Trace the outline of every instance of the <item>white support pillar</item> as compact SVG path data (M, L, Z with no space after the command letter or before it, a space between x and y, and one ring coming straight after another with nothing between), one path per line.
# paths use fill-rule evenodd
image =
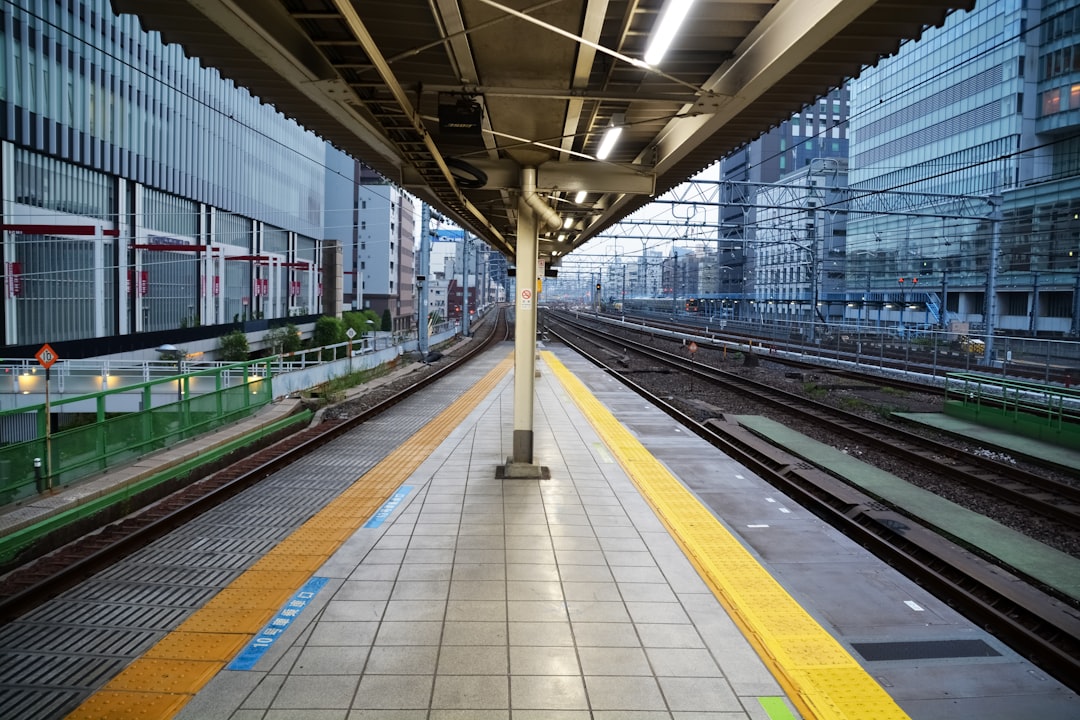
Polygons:
M515 326L514 410L512 465L531 465L533 461L533 431L536 316L536 273L538 250L537 227L533 211L522 198L518 204L516 256ZM527 169L523 173L532 172L535 182L535 170Z

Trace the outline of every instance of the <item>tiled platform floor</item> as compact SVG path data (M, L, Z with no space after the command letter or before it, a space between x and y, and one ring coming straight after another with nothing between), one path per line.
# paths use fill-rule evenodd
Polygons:
M316 575L330 581L251 671L221 671L180 714L182 718L274 719L533 718L767 718L766 705L786 704L779 687L554 377L546 371L536 382L535 461L550 468L550 480L496 480L495 472L512 448L512 385L508 376L405 483L414 490L382 527L358 531Z

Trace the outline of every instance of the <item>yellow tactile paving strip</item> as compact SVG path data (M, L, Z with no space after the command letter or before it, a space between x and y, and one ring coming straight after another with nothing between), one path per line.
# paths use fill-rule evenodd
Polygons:
M850 654L795 601L714 516L627 430L551 352L543 352L544 359L670 532L805 717L826 720L852 719L899 720L908 717L874 679L862 669Z
M311 576L395 491L493 389L511 369L514 360L509 356L431 421L243 574L70 714L68 720L118 720L174 717L265 625L278 610Z

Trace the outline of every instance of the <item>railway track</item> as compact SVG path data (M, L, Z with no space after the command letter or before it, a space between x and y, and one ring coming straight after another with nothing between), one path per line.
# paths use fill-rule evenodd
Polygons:
M736 424L721 420L697 421L627 377L548 322L547 330L693 431L914 580L936 594L1074 690L1080 690L1080 619L1075 608L1039 590L999 567L963 549L929 529L832 476L779 449ZM619 338L616 347L624 347L627 340Z
M1080 488L990 458L978 456L956 447L881 422L877 422L736 374L704 366L678 354L667 352L561 316L557 322L617 348L629 350L704 382L714 383L813 422L838 436L846 437L932 471L939 475L1056 521L1075 531L1080 531Z
M692 324L641 315L617 315L600 313L609 319L631 318L635 322L654 328L689 334L706 335L719 342L781 347L791 353L800 353L824 359L860 363L891 370L909 371L916 367L924 368L926 373L935 375L950 372L977 372L981 374L1007 376L1004 365L988 366L983 363L981 354L951 350L944 345L923 347L906 344L899 346L880 339L876 336L868 336L862 340L845 336L832 336L819 344L811 344L798 337L757 336L725 329L721 331L704 324ZM1020 362L1009 362L1007 374L1013 378L1022 378L1036 382L1068 385L1076 382L1077 369L1061 366L1032 367Z
M483 340L469 345L460 356L443 356L447 361L414 383L347 419L323 421L252 454L122 519L69 543L46 555L30 561L0 577L0 624L10 622L173 529L182 525L354 428L371 420L413 394L455 371L480 353L511 335L505 309L499 309Z

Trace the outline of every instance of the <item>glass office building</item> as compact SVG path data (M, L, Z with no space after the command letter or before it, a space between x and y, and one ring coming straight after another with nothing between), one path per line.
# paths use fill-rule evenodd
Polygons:
M3 4L0 31L0 178L2 185L4 288L0 301L3 345L24 346L318 313L320 309L326 143L173 45L163 45L158 34L142 32L135 16L114 16L108 0L16 0Z
M860 193L863 212L850 215L847 230L848 292L851 318L874 316L887 325L905 323L1014 334L1077 335L1080 298L1080 13L1074 0L1051 0L1040 4L1017 0L994 0L978 3L973 11L954 13L942 28L929 29L920 41L906 44L897 55L867 69L852 83L849 182Z

